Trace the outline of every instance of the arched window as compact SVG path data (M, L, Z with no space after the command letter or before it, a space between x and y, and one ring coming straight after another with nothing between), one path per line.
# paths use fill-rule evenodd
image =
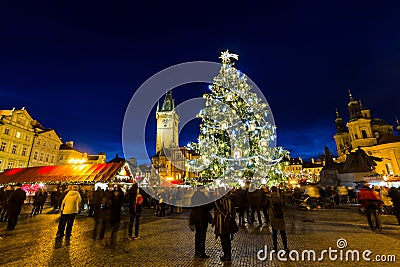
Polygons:
M367 138L367 134L365 130L362 130L362 134L363 138Z

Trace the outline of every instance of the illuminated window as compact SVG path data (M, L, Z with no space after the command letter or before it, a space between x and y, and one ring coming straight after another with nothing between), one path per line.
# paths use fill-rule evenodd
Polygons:
M17 145L14 144L12 148L12 153L15 154L16 154L17 150Z
M21 138L21 132L17 131L16 134L16 138Z
M4 132L4 134L9 135L10 130L8 129L10 128L6 128Z
M23 147L22 154L22 156L25 156L27 151L27 148L25 147Z
M34 159L37 160L38 156L38 152L36 150L34 153Z
M390 163L386 163L387 174L388 173L390 175L394 175L394 172L392 167Z
M5 151L6 145L6 143L4 142L2 142L0 147L0 151Z
M11 169L13 166L13 162L9 162L7 166L7 169Z
M30 137L28 134L27 134L25 138L26 141L29 141Z

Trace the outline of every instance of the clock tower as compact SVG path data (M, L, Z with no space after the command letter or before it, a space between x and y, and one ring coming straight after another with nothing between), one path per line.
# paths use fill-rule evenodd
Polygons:
M156 146L156 153L160 152L164 148L171 148L179 146L178 139L178 130L179 116L175 109L174 99L172 99L172 92L170 91L166 93L166 95L162 107L157 106L156 118L157 120Z

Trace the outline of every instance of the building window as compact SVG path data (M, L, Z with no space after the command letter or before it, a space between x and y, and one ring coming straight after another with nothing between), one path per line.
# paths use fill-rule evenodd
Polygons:
M2 142L0 147L0 151L5 151L6 145L6 143L4 142Z
M6 128L4 132L4 134L9 135L10 129L8 128Z
M44 141L43 144L43 146L46 146L46 141Z
M0 160L0 170L2 170L2 160Z
M38 152L36 150L34 153L34 159L37 160L38 156Z
M9 162L7 168L8 169L12 169L13 165L13 162Z
M21 132L17 131L16 134L16 138L21 138Z
M23 162L20 162L19 164L19 168L23 168L24 166Z
M25 156L27 151L27 148L25 147L23 147L22 154L22 156Z
M40 145L40 139L38 139L37 144Z
M54 156L55 155L51 156L51 163L54 163Z
M17 145L13 145L12 149L12 153L15 154L16 154L17 150Z
M40 153L40 161L43 161L43 153Z
M363 138L367 138L368 136L367 137L367 132L364 130L362 130L361 133L363 137Z
M30 136L27 134L25 138L26 141L29 141L30 140Z
M392 167L390 163L386 163L387 174L388 173L390 175L394 175L394 172Z
M60 155L59 160L63 160L63 156L61 156Z
M46 155L45 160L47 163L49 160L49 155Z

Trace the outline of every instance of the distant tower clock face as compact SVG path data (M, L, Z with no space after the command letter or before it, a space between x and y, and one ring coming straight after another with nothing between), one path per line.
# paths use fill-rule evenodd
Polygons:
M165 128L168 124L168 119L166 118L164 118L162 122L163 122Z

